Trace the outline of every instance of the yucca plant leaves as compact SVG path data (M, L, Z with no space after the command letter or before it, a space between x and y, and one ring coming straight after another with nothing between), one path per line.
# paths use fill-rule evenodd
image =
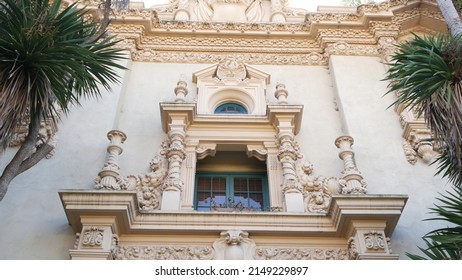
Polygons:
M397 99L393 104L403 104L407 107L416 109L424 117L432 132L435 146L442 147L440 157L435 161L438 165L437 173L449 179L455 185L462 185L462 48L462 37L441 35L434 37L421 37L417 36L412 40L399 46L399 52L392 57L385 80L391 82L387 93L396 92L400 93Z
M439 36L433 37L421 37L417 36L412 40L399 46L399 52L392 57L385 80L390 82L388 94L392 92L399 92L397 100L391 105L402 104L409 108L415 108L424 117L432 132L432 139L436 147L440 147L440 154L432 164L437 164L437 174L441 175L454 184L454 191L438 197L436 205L430 209L436 216L426 220L435 220L448 222L449 226L431 231L423 237L426 248L418 247L424 256L407 253L407 256L412 259L433 259L437 260L462 258L462 82L462 36Z
M117 69L124 69L116 61L123 59L123 51L115 47L114 38L97 38L98 24L84 20L85 11L72 4L64 9L60 0L43 0L1 0L0 6L0 148L6 148L14 132L17 125L28 109L31 113L31 118L53 117L57 105L66 113L71 105L76 104L83 98L100 96L100 85L109 91L111 83L118 82Z

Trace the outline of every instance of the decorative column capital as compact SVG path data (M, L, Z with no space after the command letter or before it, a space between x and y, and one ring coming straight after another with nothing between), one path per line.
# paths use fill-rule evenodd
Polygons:
M123 132L119 130L112 130L107 133L107 137L111 142L111 144L123 144L127 138L126 134Z
M351 147L354 143L354 139L350 136L341 136L337 138L336 137L335 143L336 147L342 149L351 149Z

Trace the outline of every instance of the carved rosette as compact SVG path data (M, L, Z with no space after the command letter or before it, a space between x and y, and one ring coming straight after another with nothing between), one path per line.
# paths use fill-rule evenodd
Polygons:
M345 249L330 249L302 248L262 248L258 247L255 251L255 259L258 260L348 260L348 251Z
M126 139L126 135L122 131L116 130L112 130L108 132L107 136L111 143L107 149L107 160L102 169L95 180L95 189L116 190L123 190L128 188L128 182L124 178L120 176L120 168L118 164L118 156L122 153L123 149L121 145Z
M354 158L354 152L351 147L354 142L353 138L349 136L341 136L336 139L335 144L340 150L339 156L344 162L344 169L342 172L342 177L339 181L341 188L341 194L365 194L367 191L367 184L360 172L357 168Z

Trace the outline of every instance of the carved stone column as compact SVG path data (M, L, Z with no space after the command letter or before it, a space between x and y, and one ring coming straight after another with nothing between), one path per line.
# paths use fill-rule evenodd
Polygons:
M335 144L340 150L339 156L344 162L344 169L342 172L343 177L339 181L341 188L341 194L365 194L367 191L367 184L360 172L357 168L354 158L354 152L351 148L354 142L353 138L349 136L341 136L336 139Z
M72 260L105 260L112 259L113 255L112 252L114 232L113 232L115 220L115 217L81 217L82 229L80 233L76 234L76 241L73 249L69 250L70 255Z
M278 23L282 23L286 22L286 18L283 12L284 5L283 4L281 1L282 0L271 0L271 9L272 13L270 19L271 17L271 22Z
M297 178L295 163L299 156L298 152L294 146L294 135L291 126L288 127L289 123L281 122L279 128L278 138L280 142L280 146L278 154L278 158L282 165L282 170L284 182L282 186L285 202L285 207L287 212L304 212L303 188Z
M352 236L347 242L349 259L354 260L397 260L400 256L397 254L392 254L390 239L386 235L384 230L386 225L385 222L354 221L353 221L352 223L353 229Z
M95 187L98 189L116 190L127 189L127 183L120 175L120 168L118 164L118 158L123 150L121 144L125 141L127 137L122 131L116 130L112 130L108 132L107 136L111 143L107 149L107 161L95 180Z
M161 210L180 210L181 193L184 187L184 183L181 179L181 165L186 156L186 153L184 147L184 140L186 134L184 130L185 126L183 119L173 119L170 125L170 130L168 133L170 144L167 153L167 158L169 162L168 176L164 182Z

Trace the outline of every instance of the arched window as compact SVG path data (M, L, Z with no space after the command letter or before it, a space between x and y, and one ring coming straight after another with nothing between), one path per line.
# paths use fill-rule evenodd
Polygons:
M248 114L248 112L246 108L240 104L232 102L233 103L229 102L230 103L225 103L217 107L214 112L216 114Z

